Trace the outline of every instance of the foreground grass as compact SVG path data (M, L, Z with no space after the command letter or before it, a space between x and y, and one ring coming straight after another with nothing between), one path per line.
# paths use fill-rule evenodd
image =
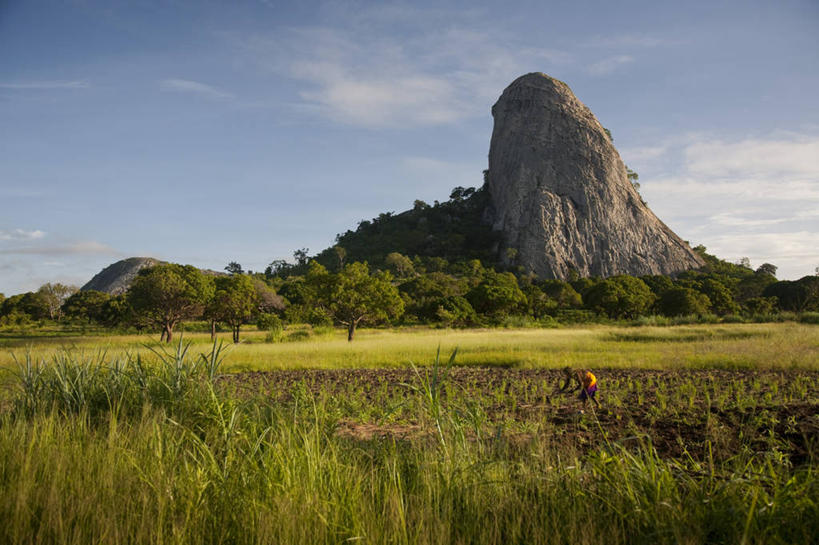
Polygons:
M304 383L292 385L285 401L267 395L239 398L219 386L220 354L214 351L193 359L181 345L152 363L136 358L90 360L75 354L57 353L48 365L24 364L0 418L0 543L567 543L812 543L819 530L819 481L813 456L805 463L794 466L773 440L761 449L752 438L725 457L709 439L701 456L686 452L675 458L660 458L647 435L638 434L619 444L592 415L572 426L598 429L595 447L578 450L570 434L535 434L523 440L498 431L480 434L473 416L496 402L470 396L444 403L450 369L434 364L431 374L419 373L406 389L405 416L427 431L408 441L388 438L361 440L337 433L351 401L330 392L310 392ZM810 391L797 392L796 385L782 384L775 395L816 401ZM732 393L716 406L728 408L736 401ZM683 397L666 402L685 407Z
M731 368L765 369L788 368L819 369L819 326L792 323L769 324L731 324L660 327L639 327L591 326L582 328L509 330L503 329L459 330L414 329L398 330L365 329L359 332L354 342L348 343L342 330L316 335L306 328L290 331L291 342L264 343L265 332L243 332L243 343L232 347L229 371L310 368L354 368L405 367L411 362L422 364L428 360L430 348L440 345L443 351L459 350L459 365L515 367L564 367L674 369L697 368ZM35 358L46 356L60 346L71 346L85 351L107 350L109 354L147 354L145 343L151 341L150 336L129 336L30 338L0 338L0 346L7 349L0 353L0 367L13 365L12 351L19 357L28 349ZM210 342L209 335L185 333L185 338L202 347Z

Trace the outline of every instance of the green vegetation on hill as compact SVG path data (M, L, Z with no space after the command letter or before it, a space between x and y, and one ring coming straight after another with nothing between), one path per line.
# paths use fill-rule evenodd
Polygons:
M457 187L452 191L448 201L441 203L437 201L432 205L416 199L412 209L399 214L383 213L370 221L361 221L356 230L338 235L336 247L325 249L314 258L330 270L338 269L340 260L337 248L343 248L345 254L343 260L347 262L364 261L376 266L382 266L390 253L397 252L409 256L436 257L451 261L479 259L487 263L495 263L497 235L483 219L489 200L488 191L485 186L481 189Z

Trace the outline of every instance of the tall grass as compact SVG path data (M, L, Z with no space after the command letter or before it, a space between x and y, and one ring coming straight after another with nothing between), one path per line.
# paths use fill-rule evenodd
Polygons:
M240 400L214 386L223 355L216 347L195 358L183 343L149 361L135 355L118 361L98 355L57 354L49 365L23 361L11 409L0 416L0 543L515 543L809 543L819 532L819 481L812 465L794 469L775 452L746 452L727 460L661 459L649 441L607 442L587 456L544 435L518 442L500 432L489 437L475 437L465 408L441 403L440 391L448 386L447 365L437 359L430 375L419 371L410 391L418 397L418 421L438 418L437 438L423 435L413 440L357 440L337 434L339 398L310 395L296 386L290 403L273 403L264 397Z

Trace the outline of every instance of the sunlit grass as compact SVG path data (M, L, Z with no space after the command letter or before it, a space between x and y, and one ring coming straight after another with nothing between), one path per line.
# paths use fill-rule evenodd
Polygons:
M564 367L677 369L682 368L788 368L819 369L819 328L811 325L783 323L779 324L742 324L692 325L669 327L639 327L591 326L580 328L546 329L488 329L454 330L421 328L360 330L352 343L346 342L346 332L339 330L317 335L306 329L290 329L291 338L301 339L277 343L265 343L265 332L249 331L241 333L243 342L230 348L228 371L280 369L404 367L428 363L431 348L439 345L446 354L458 347L458 365L518 367ZM0 352L0 366L13 365L12 352L19 357L28 350L35 359L48 356L56 347L71 347L81 351L107 350L110 354L120 352L148 354L145 344L157 341L155 336L79 336L54 339L35 338L3 342L6 349ZM210 344L209 334L185 333L185 339L197 345ZM224 340L229 343L229 333L223 333Z

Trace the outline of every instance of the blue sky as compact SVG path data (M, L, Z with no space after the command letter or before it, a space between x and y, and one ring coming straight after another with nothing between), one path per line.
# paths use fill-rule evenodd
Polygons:
M683 238L731 261L748 256L755 267L767 261L779 266L780 279L813 274L819 262L819 10L816 1L660 2L364 2L74 1L0 0L0 291L10 296L54 280L81 285L108 263L128 256L148 256L220 270L231 260L256 271L304 246L313 253L333 244L335 235L383 212L406 210L414 200L445 200L454 186L480 186L492 129L490 109L507 84L521 74L539 70L565 81L612 132L623 160L640 174L641 192L653 211Z

